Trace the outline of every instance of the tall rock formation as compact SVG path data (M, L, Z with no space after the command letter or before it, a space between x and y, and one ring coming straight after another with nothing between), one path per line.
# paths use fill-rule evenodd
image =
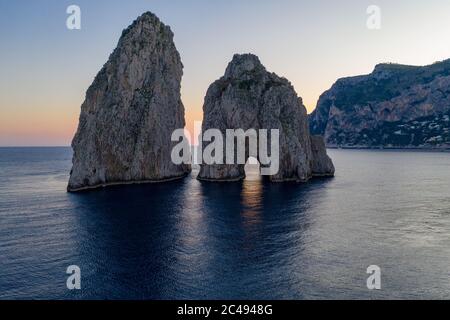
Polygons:
M376 66L374 72L368 75L339 79L333 86L320 97L316 110L310 115L310 127L313 134L324 135L328 146L335 147L385 147L430 148L450 148L450 59L428 66L420 67L391 64L381 64Z
M171 152L173 145L170 138L173 130L184 127L184 108L180 96L180 87L183 65L173 41L173 34L169 27L164 25L154 14L147 12L134 21L131 26L124 30L117 46L87 91L85 100L82 104L78 130L72 142L73 154L73 166L67 191L76 191L105 185L163 181L182 177L190 171L190 167L185 165L174 165L171 160Z
M226 70L225 75L210 86L207 92L203 109L204 109L203 132L209 129L219 129L222 133L225 142L226 129L241 129L245 131L249 129L278 129L280 146L279 170L277 174L270 176L270 181L295 181L304 182L316 175L324 176L334 174L334 168L326 153L324 143L320 143L320 138L311 139L307 118L306 110L289 81L267 71L254 54L235 55ZM207 165L202 164L198 178L202 180L223 181L232 181L244 179L245 175L244 165L240 164ZM326 162L326 164L317 163L313 160ZM314 155L320 155L320 158L314 159ZM312 143L315 147L315 153L312 149Z

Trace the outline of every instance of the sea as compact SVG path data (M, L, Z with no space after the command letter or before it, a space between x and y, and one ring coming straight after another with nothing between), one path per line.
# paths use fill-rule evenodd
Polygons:
M241 182L225 183L199 182L196 178L197 170L183 180L156 184L117 186L74 194L66 192L72 157L71 148L0 148L0 299L137 299L141 300L198 299L450 299L450 153L414 151L328 150L336 166L335 178L315 179L307 183L271 183L261 178L253 166L247 166L247 179ZM67 287L71 266L79 267L80 290ZM379 289L373 287L374 275L379 281Z

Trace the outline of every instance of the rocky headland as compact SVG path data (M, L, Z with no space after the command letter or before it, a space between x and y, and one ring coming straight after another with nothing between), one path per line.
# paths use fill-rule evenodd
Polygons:
M421 67L392 64L383 64L377 65L371 74L340 79L333 85L331 89L322 94L318 102L316 110L310 115L310 127L313 134L324 135L327 147L360 148L407 148L430 149L450 149L450 59L427 66Z

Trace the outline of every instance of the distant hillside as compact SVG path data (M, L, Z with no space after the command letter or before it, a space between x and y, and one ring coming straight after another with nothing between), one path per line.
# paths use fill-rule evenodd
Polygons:
M339 79L329 90L322 94L318 102L316 110L310 115L310 128L313 134L324 135L328 146L333 147L387 147L410 148L450 148L450 59L424 67L410 66L395 64L378 64L370 75L359 76Z

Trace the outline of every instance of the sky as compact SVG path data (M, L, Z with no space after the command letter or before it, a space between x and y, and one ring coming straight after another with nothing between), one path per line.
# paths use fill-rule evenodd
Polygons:
M255 53L267 69L290 80L309 111L314 110L318 97L340 77L371 73L376 63L391 62L415 65L424 65L450 58L450 0L339 0L126 0L32 0L0 0L0 146L69 146L76 129L81 106L87 89L116 46L123 29L145 11L151 11L174 30L176 44L184 65L182 96L186 111L187 130L192 131L194 121L201 121L203 100L208 86L223 74L234 53ZM70 30L66 28L67 6L75 4L81 8L81 30ZM371 30L366 26L369 15L366 11L370 5L377 5L381 10L381 29Z

